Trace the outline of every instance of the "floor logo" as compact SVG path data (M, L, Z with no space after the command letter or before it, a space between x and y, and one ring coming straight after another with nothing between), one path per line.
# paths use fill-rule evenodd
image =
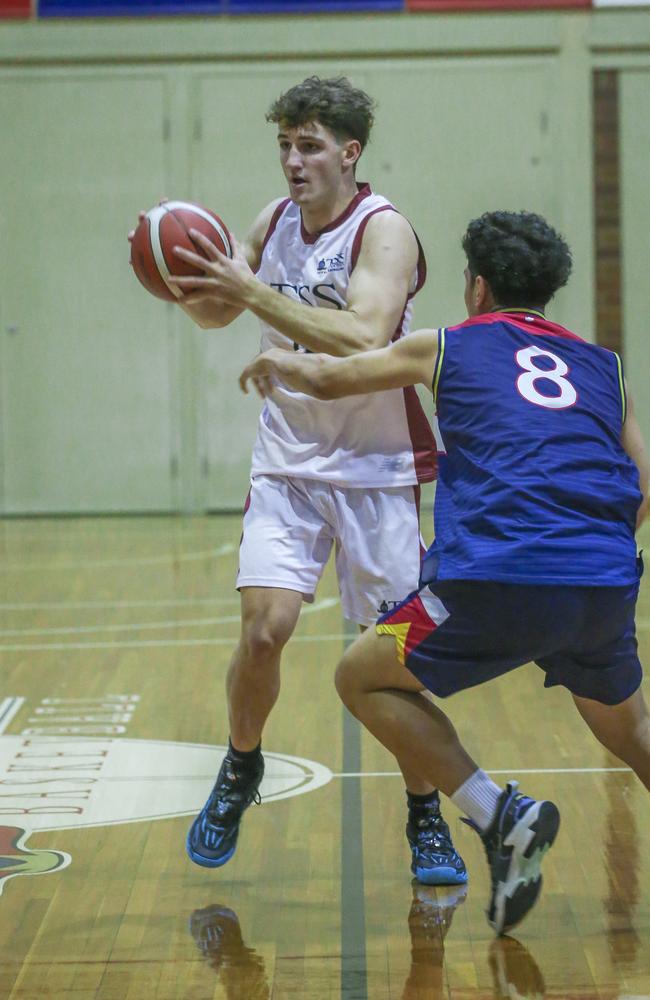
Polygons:
M0 740L0 894L7 879L20 874L37 874L60 870L70 863L70 856L62 851L29 849L25 844L31 833L163 819L197 813L211 789L227 747L125 738L89 739L76 737L1 735ZM315 762L292 756L265 752L266 772L260 789L263 804L312 791L328 783L333 776L329 769Z
M27 875L42 874L62 869L70 863L70 855L64 852L49 850L31 850L25 847L25 842L30 833L21 828L0 825L0 895L2 894L5 884L10 879L19 875Z

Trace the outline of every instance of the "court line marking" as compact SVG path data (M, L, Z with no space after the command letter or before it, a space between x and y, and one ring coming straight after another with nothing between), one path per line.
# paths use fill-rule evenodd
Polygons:
M340 951L341 955L340 984L341 1000L368 1000L368 982L366 944L366 900L363 846L363 816L361 782L356 778L342 783L341 791L340 844L341 868L340 921ZM362 763L362 730L360 724L342 704L342 763L348 774L355 775ZM350 645L358 633L356 627L350 622L344 620L343 625L346 637L345 648Z
M0 704L0 733L4 733L26 701L26 698L21 696L5 697Z
M507 769L485 769L487 774L496 775L529 774L536 775L544 774L565 775L571 775L611 773L634 773L632 769L624 767L616 768L576 768L572 769L560 768L520 768L515 767ZM121 775L105 777L99 775L94 778L97 783L122 783L152 781L160 782L169 781L199 781L204 782L214 778L214 771L203 774L175 775ZM401 772L331 772L331 778L402 777ZM281 773L275 773L271 770L265 770L265 780L283 780L285 775ZM83 741L84 737L65 737L61 736L56 738L67 742L75 739ZM116 742L123 737L115 737Z
M146 648L158 648L207 647L229 645L236 641L236 637L226 638L147 640L68 643L48 643L34 644L28 643L4 644L0 643L0 652L18 652L23 651L36 652L93 649ZM344 633L334 633L302 636L294 634L291 638L291 643L306 642L315 642L342 641L349 637ZM309 611L309 607L301 613L305 614Z
M5 564L0 566L0 572L31 572L56 571L68 569L82 570L88 568L100 568L129 565L157 565L178 562L193 561L220 557L224 555L228 555L237 550L238 546L228 543L217 548L206 550L181 554L169 553L163 555L147 557L133 557L105 560L91 560L58 562Z
M34 644L29 643L5 644L0 644L0 652L18 652L22 651L37 652L70 650L136 648L168 648L233 645L237 640L237 635L227 638L202 639L156 640L147 640L65 643L58 642ZM343 641L346 637L344 633L338 634L314 635L292 635L291 643L308 642Z
M495 775L516 774L566 774L611 773L633 773L632 769L627 767L598 767L576 768L514 768L499 770L484 768L486 773ZM338 778L387 777L402 777L401 771L395 772L332 772L332 778Z
M87 634L98 633L167 629L186 627L203 627L211 625L237 622L241 621L241 614L227 616L180 620L166 620L155 622L113 624L109 625L93 625L37 628L38 629L0 629L0 637L34 636ZM303 615L322 611L339 604L338 598L325 598L308 606L301 611Z
M70 601L48 602L0 603L0 611L57 610L99 609L103 608L116 609L138 607L189 606L201 604L216 605L230 604L235 605L240 603L240 596L224 598L218 595L209 597L183 598L169 598L145 600Z

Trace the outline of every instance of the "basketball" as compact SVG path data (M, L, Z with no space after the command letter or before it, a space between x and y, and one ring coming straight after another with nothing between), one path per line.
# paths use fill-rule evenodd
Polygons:
M154 296L172 302L182 295L182 291L168 281L169 276L204 276L204 272L179 258L173 252L174 246L179 246L205 257L204 251L190 238L189 229L196 229L208 238L225 255L232 258L232 242L227 227L216 214L196 204L180 201L168 201L148 211L135 231L131 245L131 264L138 280Z

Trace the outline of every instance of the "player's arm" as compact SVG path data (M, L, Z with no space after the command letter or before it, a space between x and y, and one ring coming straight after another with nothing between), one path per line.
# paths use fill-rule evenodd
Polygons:
M648 493L650 478L650 462L641 430L635 414L632 400L626 385L627 408L626 417L622 432L621 442L628 455L636 465L639 472L640 488L643 499L637 515L637 531L645 518L648 508Z
M309 354L273 349L257 356L242 372L239 382L243 391L247 392L248 380L252 381L262 396L272 392L274 382L280 381L289 387L320 399L333 399L346 396L403 387L419 383L424 384L431 390L438 349L438 330L420 330L385 347L344 357L335 357L325 354Z
M192 290L191 282L184 287L183 279L175 279L180 289L186 288L184 296L177 300L182 309L203 329L221 328L227 326L244 311L245 306L225 301L209 289ZM259 214L242 244L235 244L234 254L236 258L236 264L246 275L251 274L259 268L264 238L268 229L274 211L282 199L276 199ZM204 241L213 247L209 240Z
M388 343L398 327L409 292L409 285L418 260L417 240L408 222L395 211L383 211L371 217L364 232L359 256L348 286L347 309L313 308L277 292L256 278L250 269L243 268L237 255L230 261L200 234L192 235L212 259L207 261L188 251L178 250L178 256L204 270L205 278L177 279L178 286L204 288L207 295L217 296L241 309L246 308L294 342L312 351L344 356L381 347Z

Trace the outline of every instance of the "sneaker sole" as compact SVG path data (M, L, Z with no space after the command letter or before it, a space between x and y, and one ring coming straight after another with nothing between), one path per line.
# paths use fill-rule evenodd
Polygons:
M504 841L504 847L512 847L512 852L507 878L497 884L488 914L488 921L499 935L507 932L524 918L535 903L541 890L542 878L540 869L544 856L555 840L559 828L560 816L557 807L549 800L535 803L515 825Z
M219 868L226 864L234 854L236 847L234 847L222 857L216 859L203 856L194 851L190 842L190 835L189 832L186 841L186 852L191 861L202 867L209 868Z
M440 867L435 869L415 868L411 869L418 882L425 885L465 885L468 880L467 872L459 872L451 867Z

